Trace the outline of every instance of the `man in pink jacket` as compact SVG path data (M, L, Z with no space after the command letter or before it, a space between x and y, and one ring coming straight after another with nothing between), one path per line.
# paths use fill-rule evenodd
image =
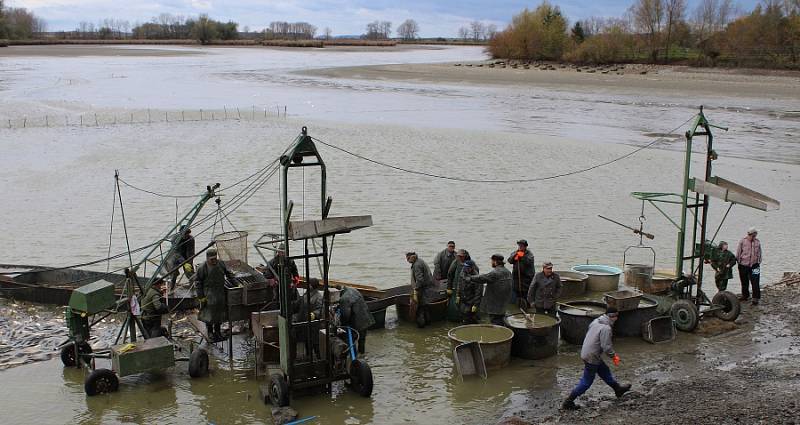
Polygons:
M758 230L752 227L747 232L747 236L740 241L737 248L736 256L741 284L741 293L740 300L747 301L750 297L750 287L752 284L752 305L758 305L760 298L760 264L762 261L762 250L760 242L757 238Z

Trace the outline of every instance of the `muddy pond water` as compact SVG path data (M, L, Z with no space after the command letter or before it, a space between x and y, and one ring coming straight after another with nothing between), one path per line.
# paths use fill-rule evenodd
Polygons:
M129 183L167 197L121 188L131 246L149 244L174 222L176 214L189 208L195 199L171 196L199 195L207 184L232 185L275 159L306 125L314 137L382 162L437 174L485 179L550 176L608 161L631 152L633 145L652 141L642 134L672 129L692 116L696 105L643 93L638 100L608 93L531 89L541 96L502 88L384 81L328 80L298 76L295 71L316 67L397 63L481 60L481 49L451 48L386 52L300 52L284 50L221 49L210 54L152 58L131 57L5 58L0 62L0 118L94 113L107 117L124 116L151 108L177 115L184 109L288 105L289 116L253 119L39 127L0 129L0 188L5 200L0 205L0 243L3 263L67 265L103 258L109 250L114 169ZM639 190L672 192L680 189L683 157L675 144L669 149L645 150L615 165L565 178L526 184L480 184L428 178L379 167L327 147L320 147L328 166L329 193L334 199L332 215L372 214L375 226L336 238L331 273L334 278L387 288L408 283L409 271L403 253L415 249L429 264L449 239L468 250L483 269L489 270L489 257L496 252L508 256L519 238L527 238L539 264L548 259L561 269L587 263L620 266L625 248L640 241L631 233L596 217L598 213L634 225L642 205L628 194ZM499 416L556 404L578 377L581 365L577 347L561 343L559 356L537 361L517 360L483 380L460 380L454 373L446 323L422 329L398 321L390 308L387 329L369 333L367 359L375 375L375 391L369 400L337 387L333 397L300 398L293 405L303 416L318 415L324 424L493 423ZM120 393L94 398L84 397L82 371L64 370L57 358L0 371L0 383L8 389L0 399L3 423L269 423L269 409L258 400L258 385L246 358L233 365L214 360L210 378L190 381L183 364L164 374L123 379ZM770 112L789 109L785 101L752 101L724 95L710 99L709 115L735 128L719 137L721 159L715 164L717 173L782 200L782 210L765 213L735 206L718 236L734 245L749 226L758 226L764 247L763 282L773 281L784 271L797 268L796 241L800 184L796 121ZM680 335L677 342L663 346L644 345L640 338L619 339L617 350L624 354L623 379L662 379L671 364L702 341L694 335ZM274 178L220 224L209 219L195 232L201 247L225 225L257 235L278 229L278 183ZM655 234L656 267L670 268L674 254L675 228L653 209L647 209L646 231ZM314 173L309 172L290 181L297 219L320 213ZM118 208L110 244L112 253L123 252L125 244ZM717 201L709 217L715 226L726 211ZM101 271L125 266L122 261L94 265ZM223 204L238 192L238 188L223 191ZM251 249L250 263L261 262ZM606 390L597 386L589 393L596 395ZM215 215L210 205L202 215Z

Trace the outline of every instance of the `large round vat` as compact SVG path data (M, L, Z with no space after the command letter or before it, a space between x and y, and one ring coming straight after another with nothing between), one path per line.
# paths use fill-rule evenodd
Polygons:
M558 307L559 316L561 320L560 328L561 336L566 342L577 345L582 345L584 339L590 324L593 320L605 313L606 307L604 303L589 301L574 301L567 304L560 304Z
M448 299L444 298L430 303L428 305L428 317L430 322L444 321L447 316L447 309ZM402 320L412 322L416 322L416 305L412 309L410 304L397 304L397 309L398 317Z
M619 317L615 323L613 329L614 336L619 337L638 337L642 336L642 324L658 316L657 308L658 304L656 301L646 298L641 298L638 308L632 310L622 311L619 313Z
M488 324L473 324L471 325L464 325L451 329L448 333L453 348L461 344L469 342L478 342L484 358L484 362L487 369L496 369L506 366L510 361L512 342L514 336L514 332L506 327Z
M527 318L521 313L505 317L505 323L512 330L514 334L511 351L513 356L525 359L540 359L549 357L557 354L558 349L559 331L560 319L543 314L529 314Z
M561 292L559 299L568 299L582 296L586 291L587 283L589 276L584 273L572 271L555 271L560 277L562 285Z
M623 271L616 267L604 265L579 265L572 267L572 271L583 273L589 276L586 287L587 291L602 292L614 291L618 289L620 277Z

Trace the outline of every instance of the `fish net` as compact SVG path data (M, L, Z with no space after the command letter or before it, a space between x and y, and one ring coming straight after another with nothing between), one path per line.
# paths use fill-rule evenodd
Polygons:
M214 237L215 245L218 252L218 257L223 261L227 261L238 260L247 263L248 247L247 241L248 233L244 231L230 231L219 234Z

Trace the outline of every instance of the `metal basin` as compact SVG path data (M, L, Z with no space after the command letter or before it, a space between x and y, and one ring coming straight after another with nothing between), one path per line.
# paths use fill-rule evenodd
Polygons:
M623 271L616 267L604 265L577 265L572 267L572 271L583 273L589 276L586 287L587 291L602 292L614 291L618 289L620 277Z
M437 300L428 304L428 313L430 322L444 321L447 316L447 310L448 298ZM412 322L416 322L416 305L413 309L410 304L397 303L397 310L398 316L402 321Z
M621 311L613 329L614 336L621 337L638 337L642 336L642 325L648 321L658 316L657 308L658 302L648 298L641 298L638 308L626 311Z
M564 299L568 299L578 297L582 295L586 292L586 288L589 277L587 274L573 271L555 271L560 276L562 285L561 295L560 295L559 300Z
M558 305L559 316L561 320L560 329L562 338L569 343L577 345L582 345L590 323L605 312L607 306L603 303L590 301L574 301L566 305L562 304Z
M559 331L561 320L554 317L542 314L529 314L530 321L521 313L505 317L505 324L514 331L514 337L512 343L512 355L525 359L540 359L549 357L557 354L558 349Z
M506 366L510 361L512 341L514 336L514 332L506 327L488 324L473 324L460 326L452 329L448 332L448 336L451 342L453 349L459 345L468 342L478 342L484 357L485 364L487 369L497 369Z

